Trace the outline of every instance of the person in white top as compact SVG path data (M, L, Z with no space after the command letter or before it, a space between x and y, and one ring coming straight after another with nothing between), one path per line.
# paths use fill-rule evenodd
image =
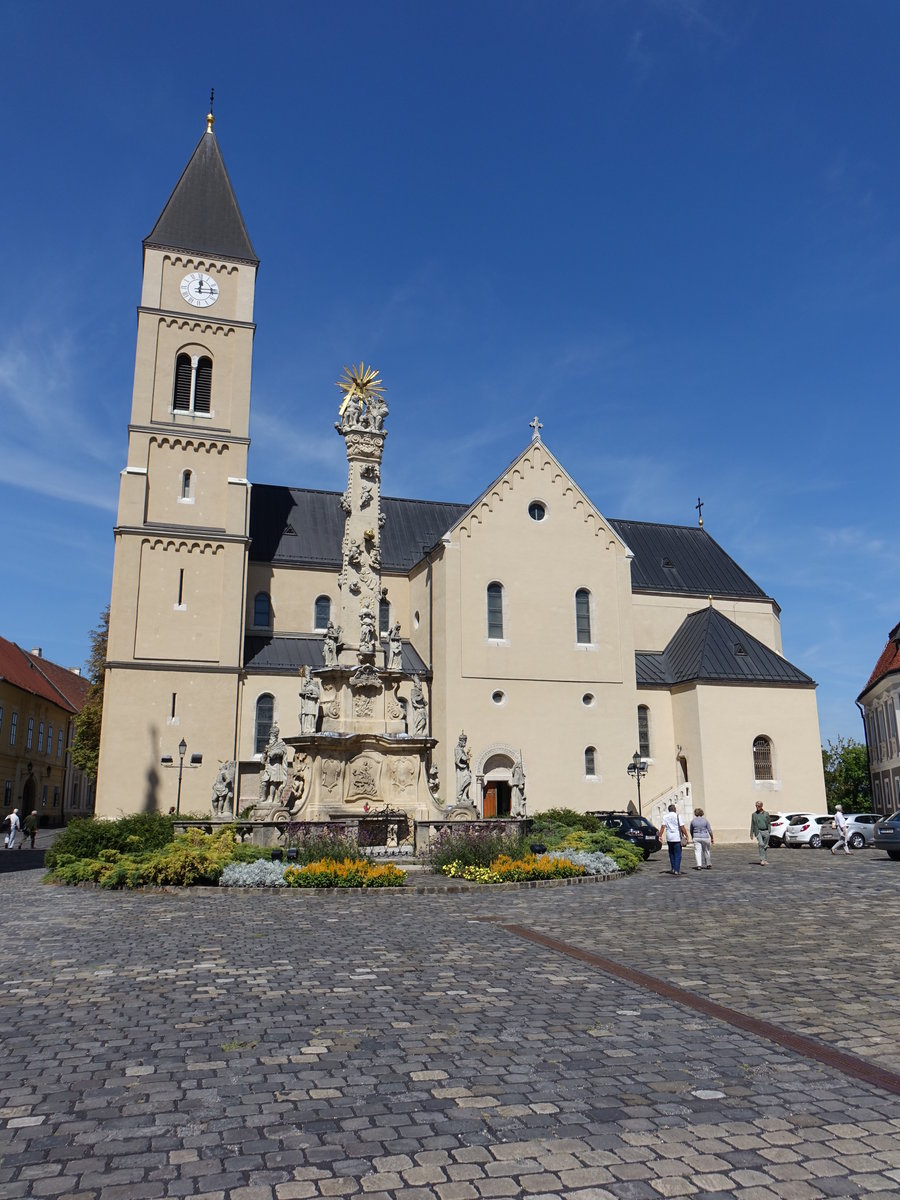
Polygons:
M6 840L6 849L14 849L16 836L20 829L20 821L17 808L14 808L8 819L9 823L9 831Z
M849 848L848 843L849 823L848 818L844 815L841 804L837 804L835 812L835 825L839 836L839 840L831 849L831 853L835 854L838 849L842 847L845 853L849 854L852 853Z
M681 875L682 840L687 841L687 833L674 804L670 804L659 831L660 840L666 843L670 861L670 874Z

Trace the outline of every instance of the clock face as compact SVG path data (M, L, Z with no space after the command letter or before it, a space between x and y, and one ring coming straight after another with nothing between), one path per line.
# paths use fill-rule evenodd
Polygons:
M219 288L215 280L207 274L200 272L194 272L185 276L180 285L180 291L185 301L195 307L205 308L214 304L219 297Z

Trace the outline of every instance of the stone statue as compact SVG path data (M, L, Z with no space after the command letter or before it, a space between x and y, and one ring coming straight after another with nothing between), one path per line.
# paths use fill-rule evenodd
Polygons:
M323 661L325 667L336 667L338 663L338 655L342 645L342 627L336 627L330 620L323 638Z
M372 485L364 482L361 487L360 509L367 508L372 502L374 494Z
M511 774L511 816L516 817L525 817L525 773L520 754L513 767Z
M321 690L318 678L310 673L307 673L302 682L299 694L301 705L299 717L301 734L315 734L317 725Z
M389 642L387 658L387 669L390 671L400 671L402 668L402 643L400 633L400 623L398 622L391 627L389 634Z
M369 607L363 607L360 611L360 655L369 655L374 654L376 638L376 622L374 613Z
M432 763L427 772L427 780L429 790L434 800L439 803L439 791L440 787L439 772L437 765Z
M467 737L465 733L461 732L454 751L454 760L456 771L456 805L467 805L471 803L470 798L471 775L470 756L467 746Z
M278 724L273 724L268 741L263 753L263 767L260 777L260 802L264 804L276 804L280 799L287 775L286 759L288 751L286 744L280 737Z
M228 815L234 816L234 793L235 763L232 759L221 764L212 788L212 808L215 815L221 817Z
M352 511L352 505L348 494L345 490L341 497L340 504L341 509L346 515L350 515Z
M307 762L306 758L298 756L292 766L290 781L285 799L285 806L290 813L301 807L306 787L306 769Z
M428 721L428 706L424 691L418 676L414 676L414 680L410 695L409 705L412 711L412 734L417 737L423 737L427 735Z

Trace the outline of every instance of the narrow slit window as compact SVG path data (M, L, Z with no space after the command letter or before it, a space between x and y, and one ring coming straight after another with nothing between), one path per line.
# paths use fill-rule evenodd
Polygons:
M639 753L642 758L650 758L649 715L649 708L645 705L640 705L637 710L638 720L638 731Z
M575 592L576 640L578 644L591 644L592 640L590 605L590 592L586 589L582 588Z
M174 719L176 715L177 697L177 693L173 692L171 695L171 707L170 718Z
M274 697L270 694L264 694L257 699L256 710L255 753L260 754L264 751L274 722Z
M192 495L192 473L190 470L186 470L182 473L181 494L181 499L190 499Z
M321 631L326 630L331 618L331 602L330 597L322 595L318 597L315 602L314 623L314 628Z
M586 776L596 776L596 749L592 746L588 746L584 752L584 772Z
M386 599L381 599L379 603L379 631L380 635L387 636L390 631L390 602Z
M177 606L183 606L184 600L184 570L182 567L179 571L179 577L177 595Z

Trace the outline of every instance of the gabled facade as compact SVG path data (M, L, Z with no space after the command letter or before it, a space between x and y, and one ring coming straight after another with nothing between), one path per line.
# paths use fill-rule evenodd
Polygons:
M36 810L41 826L56 826L71 817L92 816L94 805L94 784L72 765L69 752L74 734L73 720L84 704L89 684L81 675L44 659L40 650L27 651L0 637L0 821L16 807L21 817Z
M471 755L472 802L486 817L510 812L514 764L523 761L528 812L560 805L585 810L623 809L637 798L626 769L637 749L645 763L644 810L654 818L668 801L705 808L719 839L745 837L754 800L762 795L769 808L820 809L824 795L814 682L783 658L779 607L703 529L607 519L540 439L538 424L528 445L474 503L443 503L378 496L370 530L357 530L378 557L378 669L387 670L387 631L399 622L402 630L391 722L412 711L412 679L422 680L428 698L428 749L444 810L455 801L455 746L465 730ZM98 809L105 815L173 804L174 779L158 769L181 738L210 765L206 772L184 772L182 810L206 811L217 761L236 760L238 807L256 801L258 761L274 723L287 738L298 730L298 672L322 672L328 623L348 620L347 549L351 493L249 484L246 479L253 294L257 264L210 126L147 242L129 446L118 516ZM338 718L338 695L322 697L321 731ZM309 412L305 421L330 426L333 414ZM329 816L357 813L346 799Z
M900 722L900 623L890 631L888 640L863 690L857 699L863 719L868 752L874 812L884 816L900 810L900 738L897 733Z

